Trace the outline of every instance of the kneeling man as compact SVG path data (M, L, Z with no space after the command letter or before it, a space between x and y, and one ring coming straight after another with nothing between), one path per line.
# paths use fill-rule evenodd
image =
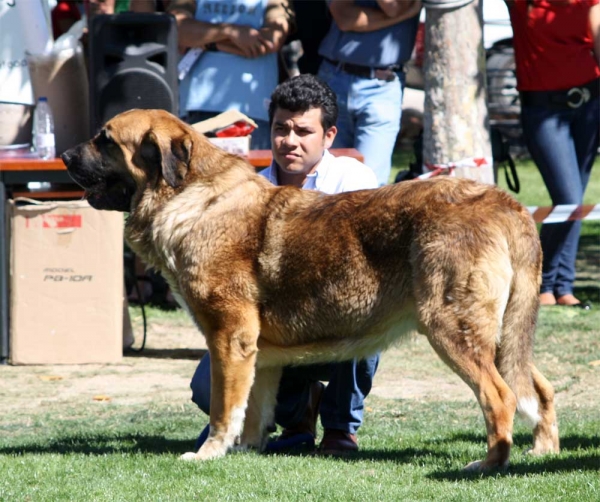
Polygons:
M271 166L260 173L276 185L292 185L308 190L317 190L330 194L377 187L378 183L372 170L355 159L347 157L334 157L329 151L337 132L336 124L338 113L336 97L328 85L315 76L306 74L293 78L279 85L272 94L269 113L273 159ZM317 418L320 414L324 432L318 452L327 455L341 455L358 450L356 434L362 422L365 397L370 391L379 360L377 354L364 359L345 362L284 368L278 394L274 420L284 429L280 437L268 444L267 451L282 451L301 446L315 447ZM191 382L192 399L205 413L209 414L210 402L210 358L208 353L200 363ZM205 427L196 444L196 452L208 436L209 426ZM329 381L325 387L320 381Z

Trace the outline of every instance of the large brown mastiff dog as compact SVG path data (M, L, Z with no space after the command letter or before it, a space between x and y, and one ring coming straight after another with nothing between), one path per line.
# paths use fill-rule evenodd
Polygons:
M149 264L159 269L182 299L205 336L212 360L211 426L209 438L197 453L187 453L183 458L208 459L223 456L241 433L241 447L264 447L267 425L271 423L282 366L346 359L369 355L416 331L425 335L440 357L472 388L483 410L487 431L488 457L467 467L479 469L507 466L511 446L514 412L518 411L533 423L533 454L559 452L553 388L532 363L532 348L537 317L541 254L536 228L526 209L501 190L470 181L447 178L408 182L383 188L331 195L289 187L274 187L242 159L219 150L189 126L166 112L133 110L111 119L96 137L62 155L72 177L86 189L86 199L94 208L129 212L125 235L132 248Z

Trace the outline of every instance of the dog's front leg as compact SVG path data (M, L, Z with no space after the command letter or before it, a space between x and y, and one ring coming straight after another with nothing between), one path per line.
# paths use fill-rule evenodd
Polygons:
M184 454L182 458L188 460L206 460L224 456L233 445L236 438L240 435L244 421L248 399L254 376L257 348L256 341L258 337L258 322L241 325L237 329L212 333L207 339L211 360L210 434L208 438L197 453L191 452Z
M256 369L255 379L250 395L241 441L241 448L255 448L261 451L265 448L268 437L267 428L274 423L274 413L277 395L282 372L282 367L259 368Z

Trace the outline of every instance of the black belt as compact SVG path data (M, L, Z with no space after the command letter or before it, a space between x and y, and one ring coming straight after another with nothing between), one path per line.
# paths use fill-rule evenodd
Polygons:
M600 95L600 77L583 85L560 91L526 91L520 92L520 100L522 105L529 106L543 106L555 108L569 108L576 109Z
M326 61L340 69L346 73L364 78L376 78L381 80L390 81L394 80L397 73L403 71L403 65L393 65L385 67L371 67L335 61L325 57Z

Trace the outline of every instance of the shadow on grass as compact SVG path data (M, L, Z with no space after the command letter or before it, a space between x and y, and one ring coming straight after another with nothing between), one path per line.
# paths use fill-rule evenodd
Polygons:
M125 351L125 357L159 359L182 359L195 360L199 361L208 351L205 349L187 349L183 348L169 349L158 349L144 348L144 350L140 352L130 351Z
M167 439L161 436L151 436L140 434L125 434L112 436L101 435L97 436L68 436L51 440L42 444L25 444L18 446L0 447L0 455L49 454L81 454L88 455L125 454L154 454L158 455L171 454L179 455L192 450L194 445L194 440L179 440ZM404 449L374 450L364 450L343 458L339 458L340 461L354 462L364 460L387 461L402 463L410 463L418 459L428 457L445 458L451 456L439 450L414 448ZM273 458L281 456L318 457L313 450L299 448L293 451L284 453L270 453L264 455Z
M499 476L508 476L557 472L566 471L590 470L597 471L600 467L600 453L590 450L596 450L600 448L600 436L565 435L561 437L561 455L531 456L513 450L511 457L512 463L507 470L490 471L488 475ZM445 480L471 479L480 477L482 473L473 473L460 470L453 470L433 473L427 476L432 479ZM478 444L485 443L485 439L482 435L465 433L458 433L435 443L469 442ZM519 434L514 435L514 443L518 446L526 445L528 448L532 443L532 434ZM565 457L565 453L572 456ZM525 458L526 462L519 462Z
M71 454L98 455L125 454L180 455L193 449L193 440L166 439L162 436L152 436L140 434L124 434L112 436L70 436L54 439L42 444L25 444L18 446L0 446L0 455L49 454ZM494 470L482 475L497 476L513 476L574 471L597 471L600 466L600 454L596 451L600 446L600 437L591 437L575 435L568 435L561 439L561 456L529 457L514 451L511 457L512 463L507 470ZM363 449L346 457L332 458L336 461L348 463L367 461L393 462L403 464L437 462L444 460L452 463L461 453L460 449L445 451L441 451L439 444L470 442L480 444L485 443L484 438L476 434L456 434L442 440L431 441L438 447L429 449L425 444L423 448L375 449ZM481 478L482 473L465 472L461 469L441 470L427 474L428 479L441 481L474 480ZM318 456L313 452L305 450L298 450L294 452L268 454L269 457L286 456ZM526 444L531 438L524 434L518 434L515 439L517 444Z
M562 447L563 454L559 456L552 455L537 457L531 457L514 452L511 458L512 462L507 470L494 470L484 473L464 471L463 469L441 470L431 473L426 476L430 479L441 481L476 480L484 476L521 476L537 474L577 471L597 471L600 467L600 454L593 451L585 451L580 448L596 447L598 442L589 442L589 438L571 437L565 441L573 447ZM351 463L365 461L374 461L391 462L403 464L437 462L444 459L450 462L455 462L456 454L428 448L405 448L407 449L389 450L365 449L344 457L333 458L337 461ZM313 453L299 452L286 453L286 456L317 456ZM473 435L477 442L481 444L481 438ZM574 453L566 458L565 454ZM272 454L273 458L278 455Z
M592 286L579 286L575 283L574 290L574 294L580 301L595 304L596 308L600 303L600 288ZM587 280L592 281L592 278L579 277L579 280Z
M600 304L600 287L597 286L600 273L600 227L597 227L599 232L580 236L579 243L577 273L577 278L574 287L574 295L585 302Z
M422 448L387 449L385 450L371 449L362 449L357 452L352 452L345 456L336 457L319 455L316 451L311 451L300 448L296 450L278 453L267 453L268 457L289 456L325 458L337 461L350 463L362 461L372 461L393 462L397 463L408 464L424 458L450 458L454 456L438 450Z
M108 436L103 435L95 436L68 436L51 440L42 444L24 444L20 446L0 447L0 455L41 454L76 454L99 455L120 453L143 454L182 454L193 449L195 439L179 440L167 439L162 436L152 436L141 434L122 434L124 435Z
M587 436L568 434L560 437L560 445L562 451L574 451L584 449L591 449L600 448L600 436ZM449 436L442 440L429 441L425 440L425 443L432 442L438 444L445 443L468 442L478 444L484 444L486 439L484 434L468 433L456 433ZM532 443L533 438L532 434L522 433L516 433L513 437L513 441L516 446L524 446L529 447Z
M459 469L430 473L426 477L433 480L442 481L474 480L479 479L483 476L504 477L526 476L534 474L543 474L588 471L598 471L600 464L600 454L592 452L580 453L575 456L565 457L564 455L558 456L551 455L539 457L531 457L532 460L520 463L515 456L511 456L511 463L507 469L501 470L493 470L483 473L466 471Z
M593 233L585 235L581 235L579 242L579 253L585 256L590 256L592 260L597 261L597 252L600 245L600 229L598 234Z
M426 476L431 479L443 481L470 480L480 479L482 475L497 476L519 476L524 475L574 471L597 471L600 467L600 454L596 451L600 446L600 437L594 437L575 435L567 435L561 439L561 455L531 456L514 451L511 456L512 463L507 470L493 470L488 473L468 472L461 469L455 469L444 471L437 471ZM362 449L356 453L333 459L342 462L377 461L407 464L418 462L422 463L428 459L437 462L443 459L453 462L460 452L452 453L448 451L440 451L439 445L466 442L479 444L483 447L485 443L485 437L477 434L460 433L450 436L445 439L425 442L439 446L435 448L413 448L381 450L375 449ZM532 440L531 435L523 434L517 434L514 441L519 445L525 445ZM302 450L284 453L287 456L317 456L313 453ZM270 454L274 457L279 454Z

